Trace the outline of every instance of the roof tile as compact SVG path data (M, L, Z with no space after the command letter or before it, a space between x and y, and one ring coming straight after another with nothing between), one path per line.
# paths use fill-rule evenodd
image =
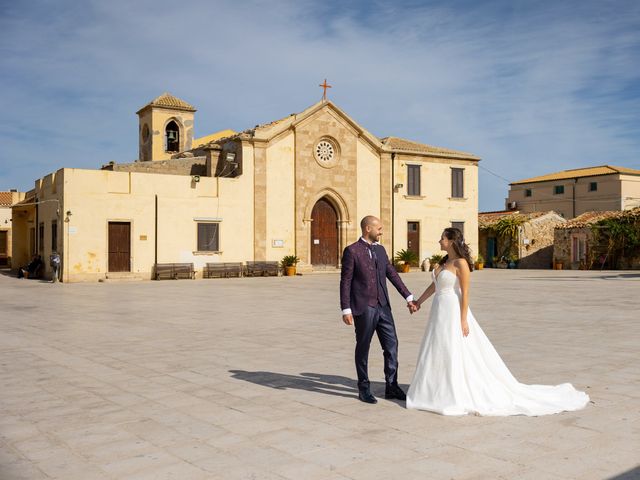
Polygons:
M630 168L606 165L600 166L583 168L568 170L549 174L517 181L510 184L513 185L551 181L563 180L577 178L596 176L615 174L621 174L640 175L640 170L630 169Z

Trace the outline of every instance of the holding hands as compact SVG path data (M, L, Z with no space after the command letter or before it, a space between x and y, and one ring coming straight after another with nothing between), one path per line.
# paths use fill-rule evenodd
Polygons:
M407 307L409 310L410 314L412 314L416 312L420 309L420 305L415 301L412 301L407 303Z

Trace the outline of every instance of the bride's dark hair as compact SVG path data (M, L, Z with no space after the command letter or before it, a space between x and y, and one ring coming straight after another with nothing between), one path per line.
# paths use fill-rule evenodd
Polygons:
M464 242L464 238L460 229L451 227L452 228L445 228L443 233L446 238L452 242L453 248L457 255L467 261L470 271L474 271L474 263L471 258L471 254L469 246ZM440 265L443 265L448 259L448 254L440 261Z

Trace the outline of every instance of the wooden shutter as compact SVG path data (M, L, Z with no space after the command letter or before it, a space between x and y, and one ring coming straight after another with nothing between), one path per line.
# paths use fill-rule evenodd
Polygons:
M408 165L408 187L407 194L411 196L420 196L421 194L420 186L421 180L421 165Z

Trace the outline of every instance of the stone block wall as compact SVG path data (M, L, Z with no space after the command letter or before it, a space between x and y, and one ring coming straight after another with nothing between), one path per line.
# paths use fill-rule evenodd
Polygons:
M162 160L151 162L137 162L125 164L111 164L103 166L103 170L126 172L149 173L175 175L192 175L207 176L206 157L191 157L189 158L183 158L166 160Z

